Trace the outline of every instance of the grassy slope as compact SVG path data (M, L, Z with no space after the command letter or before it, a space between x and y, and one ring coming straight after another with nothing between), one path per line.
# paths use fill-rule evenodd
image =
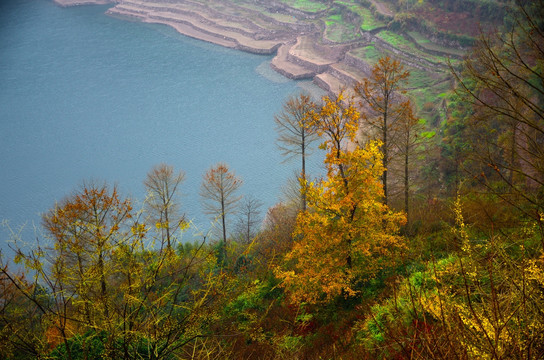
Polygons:
M450 56L459 57L463 55L464 51L435 43L430 38L437 38L425 33L424 29L412 30L403 28L395 31L388 27L389 20L387 20L375 10L375 6L364 0L336 0L332 3L313 0L280 0L284 5L307 14L306 19L292 14L271 11L262 3L246 0L231 0L239 6L244 6L253 10L258 10L265 15L286 22L301 22L319 24L323 30L323 37L326 42L341 43L360 43L360 47L355 46L349 53L372 66L380 57L387 56L395 57L408 64L432 64L422 69L405 65L411 73L410 84L410 93L421 116L435 122L439 109L438 95L448 90L449 86L447 64ZM466 14L445 13L442 9L434 9L426 0L420 5L402 11L416 17L431 14L442 23L429 25L434 29L446 25L451 27L451 21L447 25L444 19L451 17L452 20L466 18ZM366 42L364 34L370 31L382 41L401 52L394 52L378 43ZM376 0L377 5L384 4L390 9L395 10L388 0ZM436 104L435 110L430 110L430 104ZM311 46L306 50L311 53L315 52ZM360 73L350 72L359 78ZM459 60L452 59L454 66Z
M377 14L373 8L362 2L350 0L337 0L328 8L325 3L311 0L282 0L283 3L298 10L316 14L324 26L324 37L329 41L340 43L351 42L363 39L361 33L378 30L377 36L377 37L394 48L401 50L404 54L395 54L377 44L368 44L362 43L361 47L351 50L350 54L372 65L382 56L391 56L414 63L421 63L421 59L433 64L446 65L450 56L461 56L465 53L459 49L447 47L433 42L422 31L408 31L409 36L405 35L404 31L380 30L387 27L387 23ZM425 104L428 110L430 103L438 103L436 100L439 94L447 90L450 83L446 80L449 74L444 65L441 69L430 69L424 70L408 66L407 69L411 72L410 91L418 109L422 109ZM435 111L421 111L421 116L431 118L437 116L438 106ZM426 12L430 11L427 3L425 6ZM458 60L451 60L455 63Z

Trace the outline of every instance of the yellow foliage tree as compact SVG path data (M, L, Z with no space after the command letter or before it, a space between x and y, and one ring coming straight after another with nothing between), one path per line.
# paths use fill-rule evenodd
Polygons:
M322 146L329 151L324 162L327 167L327 179L301 187L307 190L308 211L299 214L294 232L295 241L292 249L286 256L287 263L295 262L292 269L278 268L277 274L284 282L284 286L289 290L293 300L315 303L341 295L352 296L357 295L356 282L372 278L377 271L393 261L395 253L403 247L403 239L395 234L405 220L403 214L391 212L382 202L383 188L380 179L383 172L382 155L380 151L380 142L371 142L363 149L357 147L351 151L344 150L342 144L345 139L353 141L356 131L356 114L349 103L346 109L341 100L334 101L324 98L325 105L313 126L323 126L317 133L328 135ZM338 130L331 133L330 129Z

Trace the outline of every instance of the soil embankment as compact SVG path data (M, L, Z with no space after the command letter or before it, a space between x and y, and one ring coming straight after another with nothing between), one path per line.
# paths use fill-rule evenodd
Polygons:
M181 34L222 46L258 54L275 54L270 66L279 73L291 79L312 79L325 90L332 91L339 88L339 80L330 74L326 75L334 64L343 61L345 53L345 45L318 45L322 30L312 22L305 22L316 15L275 8L268 13L261 8L255 9L227 2L219 4L206 3L189 0L179 0L175 2L140 0L54 0L61 6L69 6L91 4L115 4L106 13L110 15L129 18L144 22L165 24L174 28Z
M332 93L338 93L342 88L349 87L368 74L371 67L366 58L354 57L352 50L365 47L371 44L395 54L401 51L383 42L370 32L361 32L360 38L343 43L324 39L324 23L321 18L327 16L328 10L313 12L290 8L281 1L259 0L245 2L188 0L53 0L61 6L113 3L112 7L106 11L108 15L134 19L144 22L165 24L174 28L181 34L222 46L258 54L276 55L271 62L271 67L280 74L292 79L312 79L318 86ZM430 65L428 61L404 54L405 64L432 72L442 70ZM390 11L384 7L383 12Z
M103 5L114 2L110 0L54 0L55 3L63 7L81 5L89 5L93 4L98 5Z

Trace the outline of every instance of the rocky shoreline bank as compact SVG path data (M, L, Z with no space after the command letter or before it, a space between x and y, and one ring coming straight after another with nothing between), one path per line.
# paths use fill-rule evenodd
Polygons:
M298 80L309 79L325 91L335 94L344 88L350 88L358 81L370 73L371 66L366 58L354 54L359 50L375 46L399 57L406 65L426 71L430 74L443 71L441 64L432 63L387 44L372 33L360 31L356 39L344 42L333 42L325 36L325 23L317 17L326 15L326 10L314 12L306 12L288 7L282 1L268 0L256 0L252 2L220 2L209 0L53 0L61 6L69 6L89 4L113 4L106 13L112 16L132 19L143 22L164 24L170 26L183 35L226 47L257 54L274 55L270 67L287 78Z
M343 87L350 86L358 80L347 72L341 80L332 74L336 71L333 66L344 61L348 45L318 45L320 30L317 26L308 24L298 19L305 16L301 13L285 15L285 20L265 15L256 10L244 8L237 15L230 3L228 8L214 9L199 2L188 0L180 0L175 2L130 0L115 1L109 0L54 0L59 6L70 6L92 4L105 4L110 3L114 5L106 13L112 16L125 17L148 23L158 23L170 26L183 35L222 46L256 54L275 55L271 62L271 68L286 77L297 80L310 79L327 92L336 93ZM253 22L247 19L248 12L252 16Z
M109 0L54 0L54 2L60 6L65 7L81 5L103 5L111 3L113 3L113 1Z

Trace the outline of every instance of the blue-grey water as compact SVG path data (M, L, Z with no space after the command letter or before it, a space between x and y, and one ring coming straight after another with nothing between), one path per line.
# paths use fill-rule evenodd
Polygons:
M205 231L209 222L202 212L198 193L203 173L216 162L225 162L245 181L240 194L252 194L264 203L263 212L277 201L282 187L297 165L285 165L275 145L274 114L279 112L286 97L300 90L296 82L287 80L268 71L270 58L235 51L184 37L167 27L126 21L104 15L106 6L57 7L51 0L1 0L0 5L0 219L8 219L13 229L25 223L27 230L40 223L40 215L85 181L92 179L117 184L123 195L142 200L144 196L143 180L153 165L165 162L187 173L182 188L182 210ZM0 232L3 248L8 237L5 230Z

